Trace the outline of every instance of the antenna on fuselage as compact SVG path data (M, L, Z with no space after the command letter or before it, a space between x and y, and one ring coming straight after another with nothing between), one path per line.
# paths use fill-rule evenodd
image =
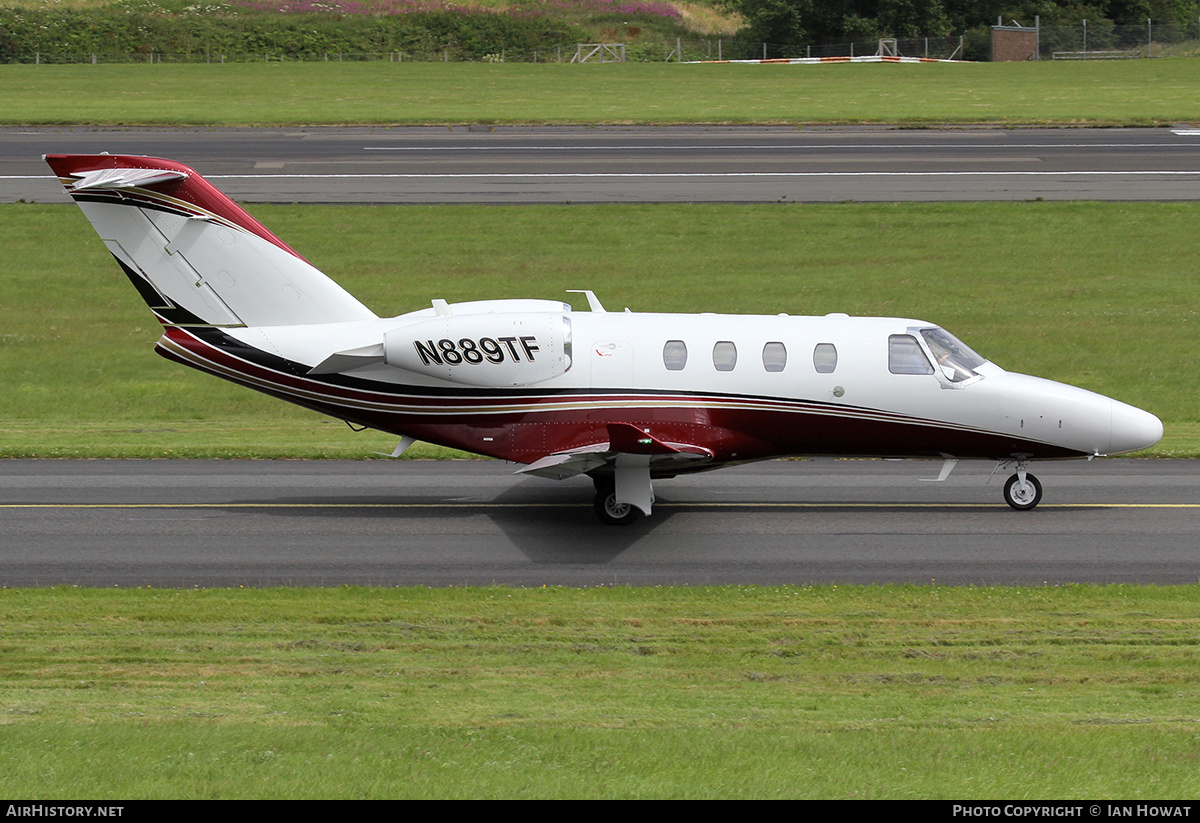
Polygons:
M567 289L567 293L580 293L585 295L589 306L589 310L594 313L608 313L599 300L591 290L575 290Z

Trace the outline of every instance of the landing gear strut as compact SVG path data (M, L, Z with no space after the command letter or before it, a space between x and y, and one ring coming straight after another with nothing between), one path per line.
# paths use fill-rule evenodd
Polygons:
M1012 475L1004 485L1004 497L1009 506L1017 510L1030 510L1036 507L1042 498L1042 487L1036 476L1019 467L1016 474Z

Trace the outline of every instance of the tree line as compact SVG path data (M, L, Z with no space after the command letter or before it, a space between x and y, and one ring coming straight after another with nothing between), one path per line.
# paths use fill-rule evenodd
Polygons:
M745 16L746 26L738 38L766 43L789 44L866 41L887 37L931 37L976 32L994 25L1002 18L1005 25L1033 26L1036 19L1043 27L1077 25L1084 19L1099 26L1145 24L1147 20L1182 26L1196 26L1200 15L1200 0L1103 0L1061 3L1044 0L721 0L724 6Z

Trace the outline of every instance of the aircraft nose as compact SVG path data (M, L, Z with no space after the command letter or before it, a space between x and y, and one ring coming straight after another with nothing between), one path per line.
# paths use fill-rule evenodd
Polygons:
M1111 440L1108 454L1119 454L1148 448L1159 442L1163 434L1163 425L1155 415L1113 399L1111 403Z

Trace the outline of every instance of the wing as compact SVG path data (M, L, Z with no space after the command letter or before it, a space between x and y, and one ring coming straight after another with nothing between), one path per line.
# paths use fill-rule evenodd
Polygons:
M651 474L669 475L688 468L695 468L713 459L713 452L705 447L689 444L664 442L629 423L607 423L608 442L583 449L550 454L515 472L562 480L582 473L613 477L618 502L634 505L648 515L653 501Z
M645 462L652 473L656 474L696 467L712 459L714 452L704 447L690 444L667 443L628 423L611 423L606 426L609 439L608 443L570 451L550 454L520 469L516 472L554 479L564 479L581 474L591 473L607 467L615 467L622 456L635 456L649 458Z

